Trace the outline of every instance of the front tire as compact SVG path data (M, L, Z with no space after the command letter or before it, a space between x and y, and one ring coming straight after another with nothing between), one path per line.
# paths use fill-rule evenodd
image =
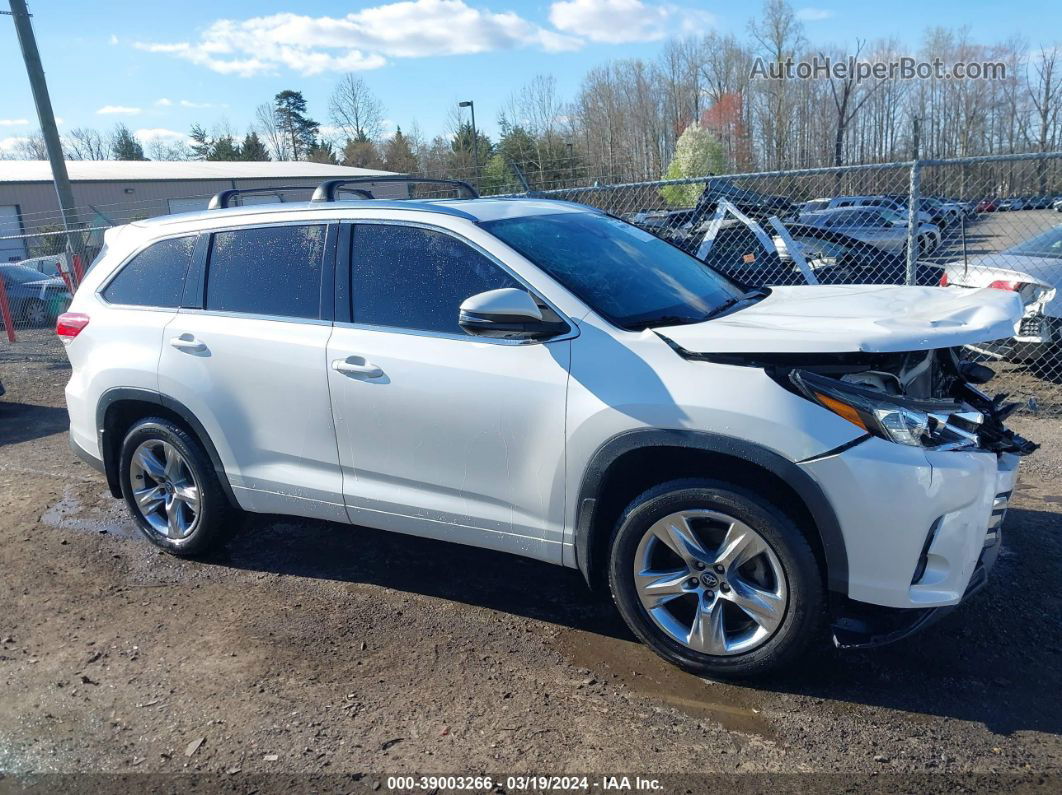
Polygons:
M823 637L825 622L825 590L819 566L806 538L791 520L763 498L727 484L703 479L666 483L639 496L624 510L612 537L609 579L614 602L631 630L660 656L691 673L718 678L738 678L762 675L785 668L798 658L810 641Z
M237 516L222 488L217 475L202 445L183 427L167 419L152 417L137 422L127 433L122 445L119 474L124 499L139 529L152 543L179 557L199 555L224 542L235 527Z
M22 319L28 327L38 327L46 325L48 318L47 309L45 303L39 299L33 298L26 301L22 310Z

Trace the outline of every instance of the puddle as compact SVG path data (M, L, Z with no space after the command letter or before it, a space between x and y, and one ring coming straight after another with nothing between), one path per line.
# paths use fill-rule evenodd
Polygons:
M1054 503L1062 503L1062 496L1047 495L1045 496L1041 496L1040 499L1045 502Z
M124 510L124 503L111 499L109 493L100 497L100 504L86 507L78 497L73 489L68 487L64 492L64 497L46 510L39 520L44 524L61 529L97 533L104 533L121 538L134 538L137 534L136 529L124 514L113 506L120 506Z
M553 643L576 665L590 670L603 678L615 674L618 681L640 695L661 701L695 717L710 719L728 730L755 735L768 739L774 739L773 729L760 712L764 699L759 692L731 685L711 682L680 670L658 657L643 644L573 629L564 629Z

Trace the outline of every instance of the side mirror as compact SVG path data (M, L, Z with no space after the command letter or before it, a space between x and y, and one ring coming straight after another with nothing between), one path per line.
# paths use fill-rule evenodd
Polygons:
M502 288L473 295L464 301L459 308L459 326L469 334L492 338L525 339L542 339L568 331L567 325L547 309L552 318L545 317L543 311L527 291L516 288Z

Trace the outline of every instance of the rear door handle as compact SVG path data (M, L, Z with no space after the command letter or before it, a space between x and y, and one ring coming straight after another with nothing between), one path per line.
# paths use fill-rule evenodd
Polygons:
M185 333L170 339L170 345L176 349L191 352L200 352L208 350L206 344L196 339L194 335L189 333Z
M360 356L349 356L344 359L337 359L332 361L332 369L347 375L369 379L381 378L384 375L383 370L379 367Z

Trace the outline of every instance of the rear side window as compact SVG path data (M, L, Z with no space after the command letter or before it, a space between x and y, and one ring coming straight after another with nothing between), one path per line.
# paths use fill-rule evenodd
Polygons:
M464 299L481 292L508 287L522 288L518 282L485 256L467 244L449 235L425 228L388 224L357 224L353 236L352 269L353 318L356 323L453 334L465 334L458 324L459 308Z
M105 300L115 304L169 308L179 307L183 295L186 275L192 260L197 237L193 235L163 240L153 244L138 254L124 266L102 293Z
M207 310L241 312L265 315L313 319L319 318L322 271L326 234L326 225L289 225L218 232L214 234L209 263L206 288L206 306Z

